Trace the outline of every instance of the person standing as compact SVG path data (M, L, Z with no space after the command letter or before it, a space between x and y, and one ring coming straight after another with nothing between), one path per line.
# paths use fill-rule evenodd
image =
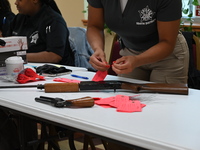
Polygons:
M116 32L121 39L121 48L120 54L122 57L113 62L112 67L113 71L120 76L154 82L171 83L182 83L187 84L188 75L189 53L187 43L183 35L179 31L180 20L182 13L182 4L181 0L135 0L137 1L129 0L87 0L89 4L88 11L88 15L87 38L95 53L90 58L91 65L98 70L104 71L108 69L104 49L104 39L103 32L104 22L112 31Z

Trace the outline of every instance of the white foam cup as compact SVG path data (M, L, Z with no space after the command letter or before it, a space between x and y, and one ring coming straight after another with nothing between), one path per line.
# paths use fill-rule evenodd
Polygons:
M20 73L18 72L21 72L24 68L24 64L23 66L24 61L23 61L22 57L18 56L14 56L10 57L5 60L6 66L6 72L8 76L10 76L14 77Z

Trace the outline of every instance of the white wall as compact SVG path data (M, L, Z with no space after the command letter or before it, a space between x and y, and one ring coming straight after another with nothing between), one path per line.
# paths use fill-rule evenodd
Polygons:
M80 27L84 27L81 20L85 18L85 14L81 12L85 9L84 6L84 0L55 0L57 4L60 9L63 16L69 27L76 27L74 26ZM18 12L14 4L15 2L15 0L9 0L12 8L12 10L16 15Z

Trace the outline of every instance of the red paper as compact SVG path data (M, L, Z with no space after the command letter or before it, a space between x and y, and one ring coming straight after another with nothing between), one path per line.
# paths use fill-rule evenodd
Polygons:
M52 81L62 82L71 83L80 83L80 80L71 79L63 78L56 78Z
M115 101L112 101L110 104L111 106L116 107L120 106L121 104L126 103L130 101L131 102L129 99L129 96L121 95L116 95L115 97Z
M114 108L112 106L108 105L100 104L99 106L103 107L104 108Z
M139 102L141 101L137 100L131 100L131 99L136 96L133 96L129 97L131 96L121 95L116 95L116 96L104 98L99 98L95 99L95 104L99 105L100 106L105 108L109 108L114 107L119 112L141 112L143 107L147 106L146 105Z
M135 104L133 103L123 103L125 104L121 104L117 109L118 112L135 112Z
M100 100L96 100L95 103L96 104L101 104L102 106L102 104L106 105L104 104L108 105L112 102L115 101L115 97L109 97L107 98L101 98Z
M92 80L93 81L104 81L104 80L107 75L107 71L97 71L95 75Z

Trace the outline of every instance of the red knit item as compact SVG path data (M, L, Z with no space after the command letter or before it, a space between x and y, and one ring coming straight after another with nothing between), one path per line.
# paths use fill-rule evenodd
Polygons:
M45 78L44 77L39 75L33 70L29 68L24 69L20 74L18 74L17 80L16 81L21 84L29 82L37 81L41 80L45 80Z
M39 78L40 79L44 79L44 76L41 76L36 73L36 72L29 68L28 68L24 70L24 74L29 77Z
M25 83L32 81L36 81L36 78L32 77L29 77L23 74L19 74L17 80L17 82L22 84Z

